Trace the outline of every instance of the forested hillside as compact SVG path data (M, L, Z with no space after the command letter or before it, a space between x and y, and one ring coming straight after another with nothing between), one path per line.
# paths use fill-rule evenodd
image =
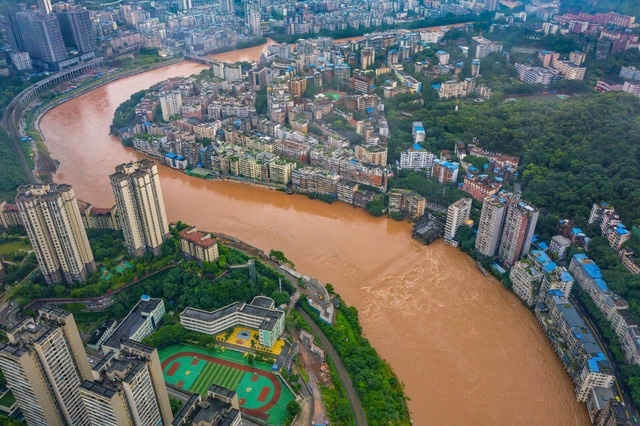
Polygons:
M423 107L413 101L418 99L418 95L402 95L387 101L386 109L391 129L389 158L394 159L411 144L411 121L423 121L427 134L426 148L436 150L446 149L453 150L455 141L472 142L473 138L484 148L522 157L521 174L525 198L536 206L547 209L561 218L574 218L579 225L586 221L593 202L603 200L612 203L627 225L640 222L640 100L630 95L610 93L584 95L562 101L552 102L521 100L517 102L506 102L499 100L483 103L469 101L429 102ZM409 118L403 112L413 114Z

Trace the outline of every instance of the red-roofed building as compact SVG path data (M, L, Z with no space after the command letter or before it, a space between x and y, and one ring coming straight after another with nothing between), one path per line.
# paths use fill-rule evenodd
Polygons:
M198 231L196 227L191 227L180 231L179 236L180 240L181 250L184 256L202 261L211 262L215 262L219 257L218 247L216 239L212 237L210 233L202 232Z

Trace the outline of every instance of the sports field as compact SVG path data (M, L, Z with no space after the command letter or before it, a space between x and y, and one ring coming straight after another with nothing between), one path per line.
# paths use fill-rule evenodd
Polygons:
M242 353L231 350L221 352L184 345L173 345L159 350L165 381L190 391L205 395L209 387L214 384L237 391L240 407L242 412L265 421L273 425L282 425L286 416L286 406L289 401L294 400L294 396L291 392L271 370L270 366L256 362L252 366L247 362Z

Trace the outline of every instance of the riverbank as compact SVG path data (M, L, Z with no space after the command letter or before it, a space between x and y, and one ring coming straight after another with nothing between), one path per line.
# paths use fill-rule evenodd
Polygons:
M214 229L244 241L268 253L270 249L283 251L305 273L332 284L348 304L358 308L363 332L381 356L389 362L410 397L409 406L415 424L543 424L548 425L589 424L584 406L575 402L571 383L534 319L514 295L485 277L471 260L459 251L439 241L425 248L407 236L411 227L406 223L375 217L342 203L326 204L295 195L230 182L190 179L182 172L161 166L160 174L168 218L172 221L182 220L204 229ZM56 107L42 118L40 126L51 154L61 161L54 180L71 184L77 196L96 205L113 205L113 198L108 177L116 165L142 158L138 153L122 146L118 139L107 135L116 107L136 92L168 78L198 72L204 66L183 62L173 66L119 80Z

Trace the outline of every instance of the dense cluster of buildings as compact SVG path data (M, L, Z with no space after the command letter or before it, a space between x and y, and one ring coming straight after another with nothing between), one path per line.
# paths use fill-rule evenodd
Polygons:
M640 261L636 258L634 250L624 244L632 238L632 232L637 240L640 236L640 232L635 225L630 231L621 221L620 217L616 212L614 207L605 202L601 202L593 204L589 219L589 224L594 224L599 226L602 237L606 238L612 248L617 254L625 268L630 272L637 275L640 274Z
M83 282L96 268L86 229L119 229L123 231L126 247L131 255L140 256L149 251L158 256L162 244L169 234L168 225L156 166L151 160L142 160L138 162L120 165L111 177L112 186L116 200L116 206L108 209L95 208L90 204L76 200L72 186L64 184L47 184L25 185L20 187L14 204L0 203L0 223L1 227L20 226L25 228L45 281L49 284Z
M101 425L170 424L173 418L157 350L130 339L121 341L119 354L110 350L96 365L90 364L72 314L52 307L44 306L35 318L27 317L7 332L9 343L0 343L0 367L18 403L26 421L33 425Z
M475 247L481 255L492 257L497 255L504 264L510 267L521 257L529 253L538 217L538 210L521 200L520 195L502 191L497 194L489 196L484 199L481 214L478 225L478 232Z

